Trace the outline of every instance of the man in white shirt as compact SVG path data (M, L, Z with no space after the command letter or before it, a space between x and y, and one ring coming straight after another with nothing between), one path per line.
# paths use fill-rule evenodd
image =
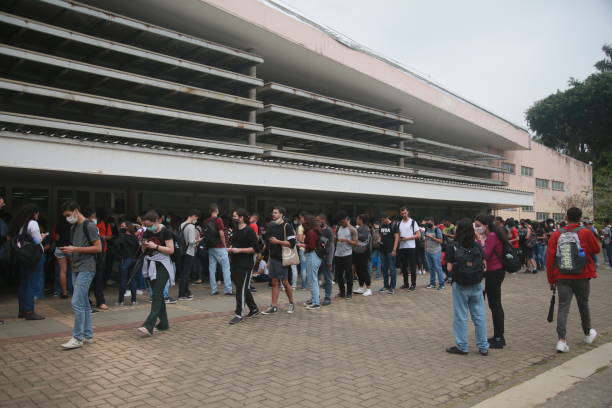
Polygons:
M416 290L416 241L420 236L420 229L417 222L410 217L409 210L405 206L400 208L401 221L399 224L398 240L395 240L397 246L394 249L397 253L404 281L403 289L408 289L412 291ZM408 266L410 266L411 278L411 284L408 283Z

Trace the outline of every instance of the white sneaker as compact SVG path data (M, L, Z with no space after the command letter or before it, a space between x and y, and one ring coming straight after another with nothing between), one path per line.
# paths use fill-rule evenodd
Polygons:
M556 348L557 352L561 353L565 353L570 351L570 349L566 342L564 341L559 340L557 343Z
M590 344L594 341L597 336L597 333L595 329L591 328L589 334L584 337L584 341L586 344Z
M131 297L131 290L126 290L125 293L124 297Z
M92 338L84 338L82 342L84 343L82 344L90 345L94 344L94 339Z
M356 294L363 294L365 292L363 288L359 287L358 289L353 290L353 293Z
M137 295L143 295L143 291L138 289L137 292L136 290Z
M83 343L83 342L76 339L77 338L72 337L69 341L61 345L62 348L67 349L74 349L82 347Z
M372 293L371 289L367 289L363 294L363 296L371 296L372 294Z

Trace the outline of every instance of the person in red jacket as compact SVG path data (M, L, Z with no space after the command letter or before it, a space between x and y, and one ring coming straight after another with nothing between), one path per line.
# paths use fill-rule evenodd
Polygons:
M596 330L591 327L589 304L590 279L597 277L594 261L594 256L600 252L600 246L595 236L589 229L579 227L582 216L582 210L573 206L567 212L566 218L568 225L552 234L549 241L546 258L546 271L551 290L557 290L559 299L558 306L557 326L558 342L556 348L558 352L569 352L569 347L566 340L566 329L567 319L573 294L576 297L581 318L582 328L585 335L584 340L587 344L592 343L597 335ZM561 274L556 262L557 243L563 232L576 231L586 259L586 264L580 274Z

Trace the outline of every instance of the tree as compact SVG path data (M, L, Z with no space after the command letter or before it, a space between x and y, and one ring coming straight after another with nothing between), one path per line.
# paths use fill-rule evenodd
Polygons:
M526 112L526 117L529 127L535 134L534 140L575 158L593 164L593 187L595 216L599 218L608 217L612 218L612 169L612 45L607 44L602 47L605 57L594 65L599 72L592 74L583 81L570 77L568 90L559 91L533 104Z
M562 213L566 213L570 208L575 207L583 209L583 217L589 218L593 216L592 210L593 206L593 196L592 191L589 189L581 192L565 196L560 199L555 199L556 202Z

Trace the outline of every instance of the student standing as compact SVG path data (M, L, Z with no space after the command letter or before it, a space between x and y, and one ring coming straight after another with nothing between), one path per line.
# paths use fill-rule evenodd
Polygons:
M394 294L396 286L397 277L396 256L395 248L398 246L399 238L399 234L398 223L392 222L389 216L385 214L381 218L380 232L381 236L381 245L380 250L381 262L381 266L383 278L383 286L378 292L385 292L390 294Z
M353 261L358 276L359 288L353 292L365 296L372 296L371 285L371 277L369 271L368 265L371 253L371 231L367 224L368 220L366 214L360 214L356 219L358 243L353 249Z
M260 312L249 289L250 281L254 263L254 255L258 246L257 236L254 230L247 225L248 219L248 212L244 209L240 208L235 210L232 215L233 229L232 244L227 250L231 257L231 271L232 279L236 288L236 306L234 319L230 320L229 324L235 324L243 321L243 311L245 302L249 308L249 312L246 317L248 318L256 316Z
M401 207L400 210L401 221L398 226L399 242L399 248L394 248L397 252L404 281L402 288L411 290L412 291L416 290L416 244L415 240L420 239L421 234L420 229L416 221L410 217L410 213L407 207ZM411 282L409 286L408 275L408 268L410 268Z
M354 227L350 225L350 220L348 214L341 212L337 215L338 223L338 227L336 231L335 250L335 255L334 259L336 276L339 288L339 297L343 297L347 300L352 299L352 286L353 282L352 263L353 248L357 243L358 239L357 235L357 231Z
M61 210L62 214L71 225L71 245L60 247L61 251L71 258L73 290L71 302L74 313L74 324L72 337L67 343L61 344L64 349L74 349L80 347L84 344L93 344L93 330L91 312L88 293L92 282L96 274L96 255L102 251L101 240L95 223L85 218L81 212L79 204L74 201L69 201L62 204Z
M183 256L181 264L180 275L178 279L179 283L179 289L178 300L180 301L193 300L193 296L189 288L190 277L196 254L196 249L201 240L195 226L199 217L199 212L196 210L191 210L185 221L180 225L179 234L181 234L186 246L185 254Z

